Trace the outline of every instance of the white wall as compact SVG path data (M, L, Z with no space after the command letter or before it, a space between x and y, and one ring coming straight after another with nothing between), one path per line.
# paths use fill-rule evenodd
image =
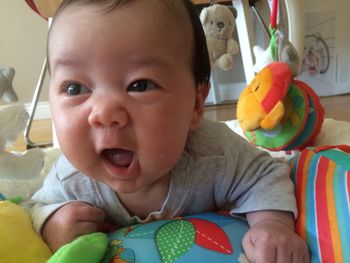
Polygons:
M14 85L21 102L28 103L31 101L37 80L39 76L42 64L45 57L46 48L47 22L33 11L27 5L24 0L1 0L0 5L0 23L1 27L0 46L0 68L8 66L13 66L16 70L16 75L14 81ZM319 12L332 10L336 10L336 24L335 29L337 53L342 60L340 63L350 66L350 34L349 30L350 20L350 0L304 0L306 13L311 12ZM40 101L44 102L48 100L47 83L46 79L43 91L40 97ZM228 96L230 100L233 97Z
M15 78L13 83L20 100L25 103L31 102L36 83L39 76L46 51L47 21L38 15L26 4L24 0L1 0L0 5L0 28L1 32L0 39L0 68L10 66L16 69L16 73ZM41 101L48 101L47 88L44 88L43 92L40 98ZM47 81L44 83L47 85Z
M349 27L350 23L350 0L305 0L306 28L306 34L316 34L316 36L319 32L323 39L328 45L330 57L330 61L329 70L325 73L312 76L304 72L302 75L302 79L314 88L317 93L322 96L337 94L350 93L350 31Z

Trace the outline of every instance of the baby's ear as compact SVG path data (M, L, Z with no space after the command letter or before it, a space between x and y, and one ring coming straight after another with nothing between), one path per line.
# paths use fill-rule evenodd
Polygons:
M210 85L209 80L205 82L201 83L198 85L194 108L191 124L190 128L192 129L196 129L200 127L202 120L204 115L205 101L208 95L210 87Z

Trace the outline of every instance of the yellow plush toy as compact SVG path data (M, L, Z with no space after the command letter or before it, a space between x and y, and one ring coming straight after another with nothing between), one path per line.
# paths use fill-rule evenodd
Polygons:
M273 129L281 120L285 112L283 101L287 94L292 77L292 73L288 65L288 64L280 62L273 62L261 70L254 79L243 91L240 95L237 106L237 118L243 130L248 131L254 130L260 128L267 130Z
M51 257L51 253L47 245L39 237L34 230L29 216L24 209L8 200L0 201L0 259L1 262L12 263L44 263Z

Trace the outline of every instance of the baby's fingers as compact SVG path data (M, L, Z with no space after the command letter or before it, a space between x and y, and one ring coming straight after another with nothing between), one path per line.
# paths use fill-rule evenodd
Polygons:
M82 203L83 204L77 207L75 212L77 215L78 220L84 222L89 221L97 223L103 222L105 218L105 214L103 210L92 206L91 205Z
M267 242L260 242L256 244L255 259L255 263L262 263L281 262L291 262L289 261L280 261L276 260L277 256L278 256L276 247Z
M244 237L242 243L243 248L246 255L246 256L250 262L255 263L267 263L276 262L276 255L277 251L276 248L271 246L271 243L267 242L257 242L255 245L251 240L250 232L248 232Z
M74 232L76 237L81 235L99 231L100 225L104 223L105 218L105 214L104 211L98 208L93 207L87 204L83 204L82 206L77 207L75 213L79 214L78 219L79 219L77 223L74 227L75 228Z
M283 246L280 248L275 248L277 249L276 256L276 261L274 262L281 263L285 262L288 263L294 263L293 258L293 254L287 247ZM303 261L299 261L300 263Z
M99 223L95 222L87 221L81 221L75 226L74 237L75 238L76 238L82 235L93 233L98 231Z
M249 232L243 237L242 244L242 246L246 256L249 261L250 262L254 263L255 261L255 247L253 243L251 242Z
M109 232L116 231L118 228L118 226L114 224L111 224L107 222L101 222L98 226L98 227L97 231L100 232L108 233Z
M310 262L309 255L308 253L302 254L293 253L292 256L292 263L308 263Z
M88 204L83 202L72 202L67 204L59 209L52 215L48 219L45 223L42 230L42 234L43 238L48 244L53 252L57 250L62 245L70 242L74 239L80 235L89 233L97 231L99 223L103 222L105 218L105 214L101 209L95 208Z
M280 247L282 248L277 247L276 260L275 262L280 263L285 263L283 262L290 263L309 263L309 258L308 253L300 253L300 251L292 251L285 247Z

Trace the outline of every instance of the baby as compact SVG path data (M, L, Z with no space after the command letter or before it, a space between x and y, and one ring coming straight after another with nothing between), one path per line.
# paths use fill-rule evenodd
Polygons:
M204 105L209 89L210 66L205 38L197 13L190 0L64 0L53 19L48 38L48 55L51 78L50 91L50 104L58 139L63 155L55 164L43 185L33 197L28 206L35 226L53 251L78 236L96 231L109 231L116 225L126 225L209 211L229 210L231 214L245 214L250 227L243 241L243 246L248 258L255 262L309 262L307 246L293 231L296 209L292 183L289 178L289 168L285 163L258 150L222 124L203 119Z

